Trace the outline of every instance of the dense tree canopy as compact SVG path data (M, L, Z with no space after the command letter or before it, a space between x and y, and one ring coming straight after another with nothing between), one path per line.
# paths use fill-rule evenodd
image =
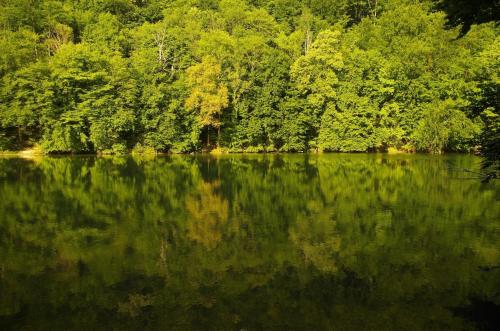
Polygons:
M481 4L481 10L473 13L457 1L360 0L95 0L91 1L45 0L4 0L0 7L0 150L40 146L45 152L64 153L90 152L122 153L132 149L171 152L192 152L217 146L232 151L371 151L392 148L430 152L467 151L483 145L492 150L498 149L498 96L500 56L500 30L495 21L499 2Z

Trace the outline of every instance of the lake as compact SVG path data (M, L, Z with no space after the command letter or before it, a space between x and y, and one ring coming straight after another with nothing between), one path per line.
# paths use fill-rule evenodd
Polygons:
M464 169L479 170L480 159L469 155L429 156L425 155L337 154L295 155L164 156L148 158L80 156L0 159L0 330L498 330L500 313L500 182L483 183Z

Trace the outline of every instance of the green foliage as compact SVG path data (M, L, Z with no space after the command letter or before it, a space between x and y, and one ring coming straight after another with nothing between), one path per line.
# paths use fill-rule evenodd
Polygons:
M338 102L339 109L333 108L329 108L322 117L322 123L319 138L319 147L325 151L360 152L370 150L377 146L376 137L374 131L373 121L369 117L371 112L373 115L374 109L370 109L370 105L364 100L346 100L346 104Z
M217 143L219 147L222 111L228 104L228 91L226 86L221 83L221 66L214 57L207 56L203 58L201 63L194 65L187 70L187 75L188 85L191 89L191 93L186 100L186 107L190 110L195 110L201 127L211 126L219 130L219 135Z
M414 145L421 150L433 153L440 153L444 150L460 151L467 145L467 140L474 138L477 134L480 128L474 123L461 111L457 107L456 103L449 100L437 104L430 104L424 112L423 117L419 122L413 136Z
M326 104L335 98L338 81L337 73L343 66L343 57L341 52L339 52L339 41L340 33L337 31L332 31L327 30L321 32L306 54L298 59L291 67L291 76L299 92L299 96L305 96L308 102L317 113L321 114Z
M81 123L72 123L56 122L49 132L48 130L43 136L42 145L43 150L49 153L56 153L85 152L89 150L88 146L89 142L88 136L84 132Z
M17 31L12 31L4 29L0 29L0 49L2 49L0 56L0 77L4 76L5 74L13 72L28 64L36 61L38 57L43 51L42 46L40 43L41 36L26 28L23 28Z
M132 153L134 155L154 155L156 154L156 150L154 148L146 146L144 146L139 143L133 148Z
M459 13L456 5L446 1L374 0L274 0L152 1L106 0L93 1L7 0L0 5L0 124L4 148L20 149L40 143L51 152L101 152L119 144L131 149L138 143L158 151L190 152L213 148L215 139L220 148L242 151L267 150L292 151L322 150L329 151L374 151L417 144L421 150L469 150L495 136L485 131L494 130L485 111L496 113L498 107L499 29L495 22L473 25L490 20L488 6L475 17L469 10ZM428 108L442 109L447 100L456 103L453 120L439 114L431 115ZM449 135L430 128L433 118L443 123L458 123ZM465 24L462 31L449 25L456 22Z
M491 108L485 110L482 114L483 119L486 127L481 137L482 153L485 157L483 164L484 168L493 170L497 177L500 175L500 115L498 109Z

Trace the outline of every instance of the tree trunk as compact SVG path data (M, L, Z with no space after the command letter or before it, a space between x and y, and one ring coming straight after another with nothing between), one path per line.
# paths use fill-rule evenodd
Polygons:
M219 112L218 116L218 120L217 133L217 148L221 147L220 146L220 142L221 128L221 115Z
M220 124L217 129L218 129L217 144L217 148L221 147L220 146L220 137L221 129Z
M210 138L209 127L207 127L207 148L210 148Z
M304 46L304 54L307 54L309 51L312 41L311 31L308 29L307 28L305 41Z
M20 126L18 126L17 129L18 138L19 146L23 145L22 144L22 130Z

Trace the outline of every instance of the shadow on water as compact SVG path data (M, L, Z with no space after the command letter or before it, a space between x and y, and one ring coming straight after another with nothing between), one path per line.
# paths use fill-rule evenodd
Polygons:
M471 302L466 306L465 306L454 309L454 312L458 315L471 322L474 324L477 330L486 331L495 331L499 329L500 323L500 305L494 302L490 301L486 301L482 299L475 298L469 301Z
M34 160L0 159L0 330L496 330L500 324L500 224L499 183L459 179L453 169L476 169L481 164L476 157L460 155L445 156L356 154L352 155L325 154L321 155L277 155L173 156L144 159L128 157L116 158L77 157L42 158Z

